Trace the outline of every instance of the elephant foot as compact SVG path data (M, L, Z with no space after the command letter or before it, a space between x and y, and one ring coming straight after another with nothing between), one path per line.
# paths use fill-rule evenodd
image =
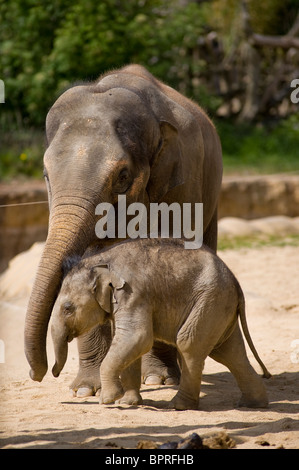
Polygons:
M114 383L109 385L108 387L102 388L99 398L99 403L102 404L109 404L114 403L118 400L121 399L124 395L124 391L120 383L121 382L117 383Z
M111 324L106 324L97 326L87 333L80 336L77 339L79 358L79 370L77 376L70 386L71 392L74 397L86 397L100 394L101 385L100 374L100 366L108 351L111 343Z
M143 375L143 383L146 385L178 385L179 383L179 377L175 376L171 376L167 377L166 378L164 374L162 375L149 375L145 377Z
M155 343L151 351L146 354L142 357L142 382L147 385L178 385L180 380L180 371L177 360L177 352L174 347L161 343Z
M100 374L98 368L95 372L91 373L79 371L79 373L70 386L70 392L73 397L82 398L90 396L98 395L101 389Z
M179 410L198 410L199 404L199 399L192 399L184 397L178 392L170 402L168 408Z
M129 390L131 391L126 391L123 397L116 401L117 404L136 405L141 405L143 402L142 398L139 392L135 390Z

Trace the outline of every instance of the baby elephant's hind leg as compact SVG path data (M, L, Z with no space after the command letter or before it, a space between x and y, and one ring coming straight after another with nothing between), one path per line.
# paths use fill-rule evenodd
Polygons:
M178 332L176 344L180 355L181 377L178 391L170 403L170 407L180 410L194 409L197 410L199 405L199 398L202 374L205 360L209 352L209 341L204 339L209 336L205 333L207 326L203 321L197 321L198 317L201 318L198 313L198 306L195 306L188 318ZM200 331L202 332L202 337L199 341Z
M258 408L263 408L268 406L268 400L266 390L262 378L255 372L248 359L242 335L238 324L237 324L232 334L221 346L210 353L210 357L229 368L229 369L234 376L242 393L242 396L238 406Z
M169 407L179 410L183 410L192 409L197 410L199 405L199 397L202 373L204 362L204 358L196 357L193 352L179 350L181 357L181 367L182 369L180 382L178 392L171 401Z

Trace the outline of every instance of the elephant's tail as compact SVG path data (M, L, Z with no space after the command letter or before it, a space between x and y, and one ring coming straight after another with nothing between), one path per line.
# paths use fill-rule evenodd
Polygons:
M261 367L263 371L263 377L266 378L270 378L271 376L270 372L269 372L264 364L260 358L256 350L250 335L247 323L245 311L245 302L244 295L239 285L238 284L239 296L239 300L237 310L237 314L239 315L243 332L247 342L255 358Z

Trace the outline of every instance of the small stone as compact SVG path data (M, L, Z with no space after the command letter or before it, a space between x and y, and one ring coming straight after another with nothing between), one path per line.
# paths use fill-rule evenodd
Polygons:
M105 447L109 447L118 448L118 446L115 442L109 441L105 443Z
M270 443L268 441L264 440L259 440L255 442L257 443L255 444L258 444L262 446L270 446Z
M203 444L209 448L212 449L229 449L235 447L236 443L235 442L227 433L223 432L219 432L218 434L207 437L203 439Z
M160 449L203 449L208 447L204 446L201 437L196 433L192 433L191 435L186 438L179 440L181 441L175 442L176 441L168 442L163 444L158 447Z
M157 444L156 444L152 441L146 440L142 440L144 441L139 441L137 445L137 449L156 449L158 448Z

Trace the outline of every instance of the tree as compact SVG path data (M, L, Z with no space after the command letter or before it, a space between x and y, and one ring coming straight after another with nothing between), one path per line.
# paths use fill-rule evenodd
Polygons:
M251 120L260 115L273 115L281 113L281 104L286 98L287 88L294 74L298 75L298 29L294 23L298 9L297 0L248 0L246 8L247 20L244 11L245 0L167 0L100 0L96 2L92 0L0 0L0 77L5 83L6 98L5 111L0 117L2 127L42 126L48 109L63 90L77 81L94 80L105 71L133 62L144 65L153 73L214 113Z

